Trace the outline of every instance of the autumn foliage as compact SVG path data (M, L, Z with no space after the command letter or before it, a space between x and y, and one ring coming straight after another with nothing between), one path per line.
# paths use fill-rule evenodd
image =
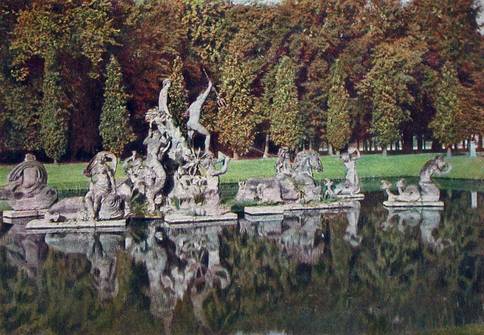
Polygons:
M470 0L414 0L403 4L397 0L285 0L273 5L251 4L236 4L229 1L136 0L3 0L0 6L0 152L18 154L33 150L40 157L56 160L87 159L103 148L126 154L131 149L142 149L142 140L147 130L144 118L146 110L155 106L163 79L172 78L169 107L178 124L184 124L183 111L206 85L205 69L226 104L218 106L213 92L202 113L202 123L214 133L212 146L237 155L258 155L268 134L273 150L278 146L318 148L323 142L342 150L351 142L373 139L383 147L399 141L411 149L414 137L431 139L447 146L484 132L482 88L482 39L477 22L478 2ZM106 71L112 54L119 63L118 87L125 89L123 99L111 100L107 94L111 75ZM120 133L132 131L134 136L120 137ZM119 134L107 135L112 129L119 129Z

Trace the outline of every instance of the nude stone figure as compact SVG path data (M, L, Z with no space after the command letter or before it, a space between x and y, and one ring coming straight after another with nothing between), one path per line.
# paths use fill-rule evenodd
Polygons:
M205 136L205 142L204 147L205 153L209 153L210 141L210 134L208 130L204 126L200 124L200 120L201 110L203 105L212 89L213 85L211 80L209 78L207 89L198 96L196 100L192 103L184 115L190 117L187 123L188 135L192 141L195 132L201 134Z

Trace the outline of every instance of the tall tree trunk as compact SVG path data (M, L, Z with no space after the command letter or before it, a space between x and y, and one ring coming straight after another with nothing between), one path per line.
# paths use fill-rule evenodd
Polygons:
M263 158L268 158L269 156L269 147L270 135L268 134L266 134L265 141L264 149Z
M442 152L442 145L438 140L434 139L432 141L432 145L431 150L434 152Z
M382 146L382 155L386 157L387 155L387 146Z
M420 134L418 134L417 137L417 148L418 152L422 152L423 150L423 136Z
M448 146L447 149L447 158L451 158L452 156L452 150L451 146Z
M334 153L333 148L331 144L328 144L328 151L329 155L334 156Z
M233 159L235 160L239 160L240 159L239 155L235 150L233 153Z
M413 151L413 134L410 132L403 134L402 143L402 148L404 153L412 153Z

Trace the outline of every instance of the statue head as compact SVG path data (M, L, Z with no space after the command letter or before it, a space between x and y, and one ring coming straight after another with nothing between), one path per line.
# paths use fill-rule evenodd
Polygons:
M406 183L405 179L401 178L403 179L399 179L396 184L397 188L402 188L402 189L406 187L407 184Z
M163 80L162 85L163 88L168 87L172 86L171 85L171 80L167 78Z
M340 156L341 160L343 160L343 162L346 162L350 161L350 154L347 152L343 152Z
M381 180L381 189L384 190L388 190L390 189L392 184L389 181L385 180Z
M34 161L36 160L36 156L34 154L28 153L25 156L24 161Z

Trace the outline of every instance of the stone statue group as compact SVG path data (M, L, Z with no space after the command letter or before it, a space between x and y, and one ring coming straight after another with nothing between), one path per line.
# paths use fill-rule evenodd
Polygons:
M217 159L210 150L210 133L200 123L200 116L202 107L213 87L209 78L208 86L189 107L186 113L188 117L187 127L190 143L186 140L177 126L168 108L168 98L171 82L167 78L163 83L159 96L158 107L147 111L145 119L149 127L148 133L143 143L146 147L146 157L135 152L122 164L127 178L119 183L115 178L119 160L113 153L102 151L95 155L84 170L84 175L90 179L89 190L83 198L68 198L57 202L57 192L47 186L47 173L43 165L31 154L27 155L25 161L16 167L8 176L8 184L1 192L2 197L9 199L9 203L14 210L43 209L47 211L46 216L53 221L70 219L81 220L99 220L122 219L132 214L132 202L137 196L145 200L147 212L152 215L171 212L187 215L218 215L228 211L220 205L219 186L219 177L227 171L230 159L221 153ZM194 149L193 142L195 132L205 136L205 144L203 149Z
M222 154L217 158L210 150L210 134L200 122L201 109L214 86L208 77L208 86L186 110L188 141L175 123L167 105L171 81L165 78L160 92L158 106L147 111L145 119L148 125L148 133L143 143L146 147L145 157L135 152L122 164L127 178L118 183L115 178L119 160L113 153L102 151L95 155L84 170L84 175L90 179L89 189L85 197L67 198L57 202L57 191L47 186L47 170L32 154L27 154L24 161L13 169L8 177L8 185L0 189L0 198L8 199L9 205L16 211L44 210L49 221L82 220L105 220L126 218L133 213L133 199L139 197L145 201L147 215L174 213L191 216L221 215L229 211L221 205L219 190L219 177L227 172L230 159ZM275 177L259 179L252 178L240 183L236 199L240 201L254 201L258 203L297 203L304 204L323 200L363 198L356 169L356 162L360 157L360 151L351 145L340 157L346 169L345 180L337 185L325 178L323 187L315 182L313 171L323 171L318 152L311 150L303 150L295 155L286 148L280 148L275 166ZM416 205L420 202L434 202L439 200L439 189L430 179L433 174L447 172L450 166L439 156L425 164L420 174L419 185L408 185L402 180L397 183L398 195L390 191L391 183L382 180L382 188L389 195L386 204L405 203ZM194 149L193 140L196 133L206 136L203 149Z
M313 169L322 173L323 169L318 152L311 150L305 150L296 154L294 159L291 161L291 154L287 148L281 148L278 152L278 157L275 166L276 175L270 178L260 179L252 178L239 183L239 189L236 198L239 201L255 201L261 203L270 203L274 204L295 202L302 203L318 202L322 200L330 200L340 198L358 198L363 196L360 193L360 184L356 169L356 160L360 158L360 153L357 148L351 148L340 156L345 166L346 172L345 181L335 185L330 179L325 179L325 190L317 184L314 178Z

